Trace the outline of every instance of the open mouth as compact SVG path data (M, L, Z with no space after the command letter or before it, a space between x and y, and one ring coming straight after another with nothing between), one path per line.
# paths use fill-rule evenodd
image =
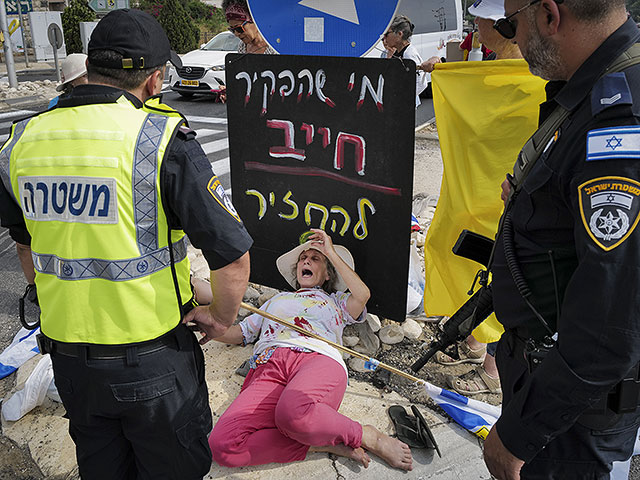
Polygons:
M302 277L305 278L311 277L313 276L313 272L311 270L307 269L303 269L301 273Z

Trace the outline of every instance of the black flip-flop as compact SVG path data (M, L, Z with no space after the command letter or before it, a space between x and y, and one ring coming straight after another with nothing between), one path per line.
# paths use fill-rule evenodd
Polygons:
M421 438L426 445L426 448L435 449L439 457L442 458L440 450L434 436L429 427L425 419L421 413L415 405L411 405L412 411L417 421L417 425L418 433Z
M424 440L420 435L416 418L409 416L406 411L405 408L399 405L395 405L388 408L388 413L395 427L397 438L409 446L415 448L428 448Z

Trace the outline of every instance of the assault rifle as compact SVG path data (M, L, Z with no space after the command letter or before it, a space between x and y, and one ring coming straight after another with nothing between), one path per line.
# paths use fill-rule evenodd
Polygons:
M417 373L438 351L444 351L456 342L464 339L483 321L493 312L493 304L491 284L483 286L454 313L444 325L442 331L438 333L436 338L430 345L428 351L415 362L410 368ZM467 230L463 230L452 250L454 254L473 260L487 267L490 259L494 241L486 237ZM476 280L487 273L481 270L476 277ZM469 293L473 293L473 286Z

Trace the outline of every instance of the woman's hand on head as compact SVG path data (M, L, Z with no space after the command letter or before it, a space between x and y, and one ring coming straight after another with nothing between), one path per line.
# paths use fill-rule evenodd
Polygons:
M320 229L311 229L312 232L314 232L308 239L312 242L313 247L325 255L327 258L331 259L331 254L336 254L331 237L324 231Z

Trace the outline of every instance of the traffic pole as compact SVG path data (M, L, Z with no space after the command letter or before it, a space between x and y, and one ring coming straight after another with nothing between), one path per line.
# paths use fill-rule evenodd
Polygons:
M24 18L22 12L22 6L18 1L18 12L21 31L21 34L24 52L25 66L27 68L29 68L28 50L27 47L25 33Z
M8 78L10 87L17 88L18 84L17 80L10 36L8 29L6 9L4 0L0 0L0 28L4 37L3 47L4 51Z

